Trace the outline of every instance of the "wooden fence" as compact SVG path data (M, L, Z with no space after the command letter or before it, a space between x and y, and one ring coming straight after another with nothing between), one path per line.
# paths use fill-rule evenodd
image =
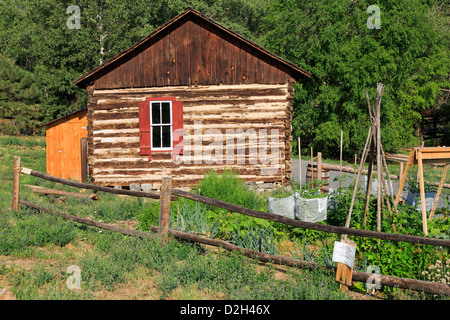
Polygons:
M306 268L318 268L335 270L335 267L321 265L284 256L267 254L242 248L225 241L209 238L175 230L169 229L170 213L170 205L171 201L181 197L206 204L215 206L252 217L264 219L306 229L378 239L383 240L399 241L437 246L450 247L450 240L371 231L299 221L274 214L250 209L223 201L172 188L171 178L164 178L160 193L116 189L68 180L55 177L20 166L20 158L14 156L14 169L12 205L13 210L18 210L19 203L48 213L55 214L74 221L107 230L133 236L158 238L165 240L169 234L176 238L219 247L231 251L239 251L246 256L254 258L264 262L271 262L276 264ZM30 175L50 181L75 187L118 194L156 199L160 199L160 208L159 227L152 226L151 230L159 235L135 230L121 228L92 220L54 211L44 207L19 199L20 173ZM441 283L402 278L384 275L379 275L380 284L388 286L450 296L450 285ZM373 278L374 274L356 271L352 271L352 281L366 282Z

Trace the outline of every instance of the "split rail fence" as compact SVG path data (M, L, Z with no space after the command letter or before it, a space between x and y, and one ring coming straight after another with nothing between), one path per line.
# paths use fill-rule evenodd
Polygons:
M240 251L243 255L265 262L270 262L276 264L311 269L321 268L336 271L336 267L324 266L314 262L310 262L279 255L271 255L239 247L229 242L197 235L185 232L169 229L170 213L170 205L172 200L181 197L253 217L264 219L296 227L345 235L351 235L361 237L374 238L382 240L399 241L445 247L450 247L450 240L380 232L306 222L247 208L227 202L172 188L172 179L168 177L163 178L160 193L117 189L63 179L20 166L20 157L14 156L12 209L18 211L20 204L45 212L58 215L64 218L95 227L132 236L154 238L166 241L169 234L176 238L218 247L231 251ZM150 226L152 233L119 227L80 217L56 211L19 199L20 174L26 174L50 181L75 187L117 194L155 199L160 200L159 226ZM384 275L379 275L378 279L381 285L450 296L450 285L446 284ZM353 271L351 275L351 281L372 283L375 274L357 271Z

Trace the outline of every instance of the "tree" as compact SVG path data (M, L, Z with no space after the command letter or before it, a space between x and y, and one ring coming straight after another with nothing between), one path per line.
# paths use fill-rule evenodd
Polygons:
M68 2L61 0L26 0L18 2L13 0L0 0L0 52L12 60L19 66L35 74L37 87L43 92L41 112L45 121L49 121L86 106L87 102L87 93L74 85L73 81L83 74L93 69L129 47L172 18L189 6L202 12L236 31L253 39L258 30L264 7L260 5L266 0L156 0L149 1L127 0L79 0L69 3L79 8L79 28L69 28L67 22L77 18L68 8Z
M442 87L448 87L449 57L445 33L435 27L430 15L438 3L434 1L425 2L417 0L389 0L379 1L381 16L380 29L368 29L367 20L371 14L366 11L369 4L364 1L320 0L312 2L296 0L271 0L267 14L263 22L264 35L262 42L266 48L313 73L311 78L297 84L294 99L293 127L295 136L300 135L305 146L311 146L320 151L327 157L336 157L339 153L340 130L344 130L344 153L348 158L362 150L370 123L365 93L367 89L373 103L376 93L376 84L381 81L386 87L381 106L382 139L384 146L389 152L409 143L415 143L418 133L415 129L421 118L420 112L433 105Z
M0 54L0 133L5 134L26 134L35 133L40 123L39 114L39 104L40 94L35 83L35 78L32 73L24 70L14 65L14 63Z

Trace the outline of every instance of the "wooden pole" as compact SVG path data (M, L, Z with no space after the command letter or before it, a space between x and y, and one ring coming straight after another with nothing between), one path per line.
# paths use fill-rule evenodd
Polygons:
M80 141L80 146L81 166L81 182L85 183L87 182L88 172L88 166L87 157L88 149L87 151L88 145L87 138L81 138Z
M390 207L390 203L389 201L392 200L393 202L395 213L398 214L397 206L396 205L394 199L394 195L393 186L391 186L390 174L389 171L386 161L386 156L382 144L381 146L382 158L383 162L383 166L386 172L387 181L388 185L387 190L389 190L389 197L388 203L389 211L391 211Z
M371 146L372 140L372 126L370 126L363 151L363 154L360 161L360 165L354 187L351 203L349 211L345 225L346 228L349 228L354 204L358 187L364 164L365 163L368 152L367 150L369 150ZM345 233L342 238L342 239L346 239L347 234L346 236Z
M370 197L372 190L373 162L373 148L374 147L370 148L369 161L368 175L366 187L366 192L365 207L362 225L364 228L367 222L367 213L368 213Z
M447 173L448 167L450 165L446 164L444 168L443 174L436 194L435 197L432 208L429 215L428 220L431 221L432 219L437 206L442 189L445 178Z
M166 240L168 232L170 219L170 208L171 204L172 186L172 179L169 177L163 177L160 195L160 206L159 225L158 234L163 238L161 239Z
M399 183L398 191L396 197L394 204L397 206L401 196L402 196L402 192L405 181L407 177L407 173L410 165L413 165L414 161L415 153L414 149L412 150L411 151L408 160L406 163L405 169L401 179Z
M60 190L51 189L38 186L30 185L26 185L26 186L31 188L34 193L43 194L49 194L67 196L72 196L80 198L97 200L100 199L98 195L94 193L90 195L85 194L81 193L64 191Z
M423 231L425 235L426 237L428 233L427 226L426 208L425 199L424 180L423 175L423 169L422 154L420 150L417 150L417 154L418 168L419 179L420 187L421 206L422 212Z
M380 100L381 88L379 84L378 86L377 95L377 99L375 107L376 109L376 131L377 137L376 141L377 159L377 176L378 180L377 187L377 231L380 232L381 230L381 199L382 195L381 192L382 174L381 169L382 171L381 150L381 141L380 118Z
M450 240L444 239L438 239L420 236L415 236L380 232L336 226L301 221L284 217L276 214L250 209L223 201L195 194L175 188L172 192L172 198L181 197L195 201L219 207L233 212L237 212L249 216L264 219L296 227L301 228L334 233L339 234L345 234L363 237L374 238L385 240L400 241L412 243L418 243L430 245L450 247ZM95 189L108 192L111 190L118 191L112 193L118 193L141 197L148 197L152 198L156 195L159 200L160 195L156 193L150 193L139 191L133 191L110 188L87 184L78 183L71 180L67 180L54 177L26 168L22 168L22 172L51 181L55 181L88 189Z
M322 179L322 169L321 171L322 163L322 156L321 152L318 152L317 155L317 182L319 186ZM319 193L321 193L321 188L319 188Z
M399 165L399 174L398 178L399 182L402 180L403 176L403 170L404 166L403 162L400 162Z
M12 210L16 211L17 212L19 208L18 209L19 200L20 174L21 170L20 165L20 157L18 156L14 156L13 165L13 182L12 203Z
M339 178L340 178L339 183L339 187L340 187L342 175L342 161L343 145L343 132L341 129L340 142L340 161Z
M298 145L299 163L299 188L301 191L302 181L302 167L301 150L301 140L299 135L298 137Z
M76 181L59 178L45 174L45 173L40 172L27 168L21 168L21 173L27 174L44 179L45 180L60 183L71 186L81 188L100 191L116 194L120 194L132 196L149 198L156 199L160 199L160 195L155 192L148 192L128 190L118 189L96 185L92 184L82 183ZM176 200L175 196L172 200Z

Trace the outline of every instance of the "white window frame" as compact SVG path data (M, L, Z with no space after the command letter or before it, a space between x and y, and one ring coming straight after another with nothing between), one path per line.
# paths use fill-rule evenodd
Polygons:
M156 101L149 101L150 115L150 121L151 143L151 150L154 151L169 151L173 150L173 118L172 101L170 100L160 100ZM165 126L169 126L171 130L170 131L170 147L158 147L154 147L153 142L153 127L156 126L160 127ZM160 109L162 103L169 103L170 107L170 124L162 124L162 116L162 112L160 112L160 121L161 123L157 124L153 124L152 113L152 103L160 103ZM163 138L162 129L161 132L161 146L163 145Z

